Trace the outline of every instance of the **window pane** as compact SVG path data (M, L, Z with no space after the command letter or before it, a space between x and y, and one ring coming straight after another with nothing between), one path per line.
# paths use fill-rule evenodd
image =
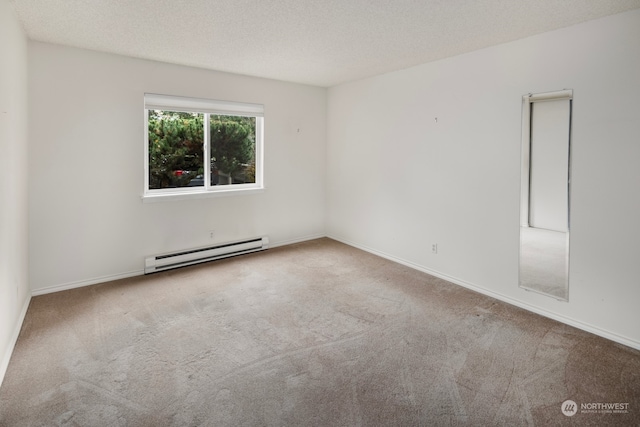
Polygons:
M256 118L252 117L217 115L211 115L210 118L211 174L212 185L227 185L234 184L255 183L256 167Z
M204 131L203 123L204 114L158 110L148 110L149 165L149 189L188 187L204 187L203 151Z

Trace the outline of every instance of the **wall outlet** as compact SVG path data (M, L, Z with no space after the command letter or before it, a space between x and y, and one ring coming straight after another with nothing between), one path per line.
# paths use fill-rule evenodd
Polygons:
M432 252L433 254L437 254L438 252L438 245L437 243L433 243L432 246Z
M209 237L210 239L214 239L215 237L215 231L211 230L210 232L209 230Z

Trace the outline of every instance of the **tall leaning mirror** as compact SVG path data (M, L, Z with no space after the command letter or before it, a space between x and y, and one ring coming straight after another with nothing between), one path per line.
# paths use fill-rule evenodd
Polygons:
M522 140L519 284L521 288L543 294L564 301L568 301L569 291L569 270L571 167L571 122L573 90L563 90L561 91L524 95L522 106Z

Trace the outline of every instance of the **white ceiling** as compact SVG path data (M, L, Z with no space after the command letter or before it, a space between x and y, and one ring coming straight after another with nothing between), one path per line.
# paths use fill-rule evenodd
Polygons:
M29 39L191 66L321 86L328 86L421 64L640 7L640 0L9 0L14 7Z

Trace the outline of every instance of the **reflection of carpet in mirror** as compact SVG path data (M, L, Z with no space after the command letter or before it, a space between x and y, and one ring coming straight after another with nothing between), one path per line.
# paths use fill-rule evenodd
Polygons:
M567 299L568 295L567 264L568 243L567 233L535 228L521 227L520 277L520 285L525 288L545 293L558 298Z

